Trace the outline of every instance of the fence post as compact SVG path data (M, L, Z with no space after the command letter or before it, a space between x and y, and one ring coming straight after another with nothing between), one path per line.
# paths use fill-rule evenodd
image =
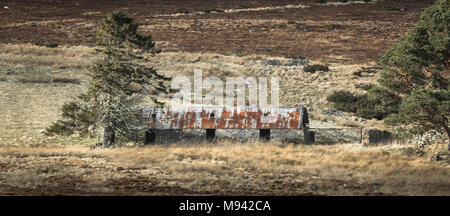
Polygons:
M363 141L363 130L364 129L360 128L360 143L364 142Z

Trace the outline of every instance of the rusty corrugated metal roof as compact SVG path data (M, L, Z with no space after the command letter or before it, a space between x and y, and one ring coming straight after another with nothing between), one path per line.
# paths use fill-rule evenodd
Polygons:
M240 129L301 129L307 126L309 122L307 112L305 108L301 107L233 107L168 107L164 108L144 107L140 109L144 127L151 129Z

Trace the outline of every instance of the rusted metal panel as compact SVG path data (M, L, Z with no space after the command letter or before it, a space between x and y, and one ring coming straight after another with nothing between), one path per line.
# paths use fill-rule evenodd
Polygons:
M169 107L164 108L144 107L140 109L144 127L152 129L303 129L309 123L306 109L302 107L259 107L255 108L251 107L234 107L230 108L224 107Z

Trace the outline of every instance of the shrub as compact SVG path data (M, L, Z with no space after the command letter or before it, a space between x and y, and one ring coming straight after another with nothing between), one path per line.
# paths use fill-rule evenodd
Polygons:
M316 0L316 3L323 4L324 4L328 1L324 0Z
M212 13L210 12L215 12L219 13L224 12L224 10L218 9L211 9L207 8L202 11L206 14Z
M368 74L372 74L376 73L381 69L378 67L363 67L358 70L354 72L353 71L353 75L361 77L363 74L364 73Z
M173 13L177 14L180 13L187 14L191 13L189 11L185 9L180 8L178 9Z
M347 3L349 1L347 0L340 0L341 3Z
M315 73L317 71L322 71L327 72L329 71L329 67L325 65L317 64L313 64L315 65L309 65L304 67L304 71L308 73Z
M51 48L55 48L59 46L58 45L57 43L48 43L50 44L46 44L45 47Z
M362 106L357 109L356 115L360 117L368 119L372 119L374 118L380 120L381 120L387 117L390 113L389 108L381 105L379 105L373 102L368 100L366 105L362 101L361 104Z
M375 88L375 84L369 83L358 83L360 84L355 84L355 87L359 89L365 90L367 91L373 88L374 86Z
M362 0L366 3L372 2L371 1L371 0Z
M361 77L362 76L362 72L358 70L359 71L354 71L353 74L355 76Z
M387 107L380 105L380 101L369 98L368 94L361 94L363 95L354 94L348 91L337 91L327 97L327 101L334 103L334 108L343 111L355 113L359 117L370 119L375 118L380 120L386 117L392 111Z
M337 109L348 112L356 112L358 107L358 103L362 100L364 96L358 95L356 95L348 91L337 91L327 97L327 101L332 102L333 102L335 106L333 106Z

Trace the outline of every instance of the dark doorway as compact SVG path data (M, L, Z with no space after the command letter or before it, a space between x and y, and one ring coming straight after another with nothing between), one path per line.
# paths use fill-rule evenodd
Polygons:
M207 141L211 141L214 140L216 131L216 129L206 129L206 137Z
M269 141L270 139L270 129L261 129L259 130L260 134L260 140L265 141Z
M148 130L147 132L146 130L145 136L145 140L144 144L146 145L150 144L154 144L156 139L156 135L155 130Z
M304 144L314 144L315 142L315 131L313 131L305 130L304 133Z

